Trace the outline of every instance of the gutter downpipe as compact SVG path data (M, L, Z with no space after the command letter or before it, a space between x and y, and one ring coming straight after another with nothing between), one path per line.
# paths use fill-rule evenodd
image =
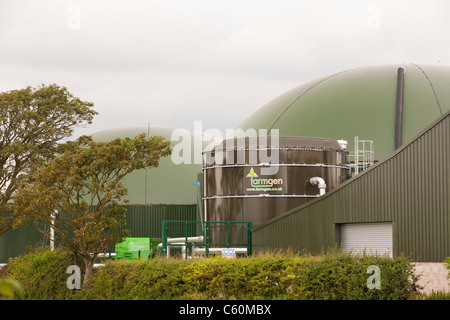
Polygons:
M397 77L397 88L396 105L395 128L395 151L402 145L402 127L403 107L403 103L404 81L404 69L401 67L399 67Z

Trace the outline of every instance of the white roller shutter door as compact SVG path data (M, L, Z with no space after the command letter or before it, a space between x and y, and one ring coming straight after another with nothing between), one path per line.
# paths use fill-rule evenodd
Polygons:
M379 223L362 223L340 224L340 238L341 248L345 250L349 250L356 254L361 254L364 252L368 254L388 255L389 257L393 257L393 247L392 226L392 222L383 222Z

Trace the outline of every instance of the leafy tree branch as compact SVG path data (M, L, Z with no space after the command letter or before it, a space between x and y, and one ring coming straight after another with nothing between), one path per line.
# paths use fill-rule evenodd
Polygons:
M22 184L15 199L15 209L16 223L29 223L34 225L49 238L50 223L53 228L56 242L72 250L75 255L82 258L85 266L85 274L83 284L87 283L98 255L106 251L108 247L122 241L124 237L128 235L127 231L113 232L124 225L126 209L121 205L126 203L127 190L122 184L123 177L138 169L157 167L161 158L171 154L170 142L159 136L155 136L148 138L143 134L132 138L116 139L110 142L95 142L86 137L79 138L78 144L72 143L67 147L66 151L34 174L31 180Z

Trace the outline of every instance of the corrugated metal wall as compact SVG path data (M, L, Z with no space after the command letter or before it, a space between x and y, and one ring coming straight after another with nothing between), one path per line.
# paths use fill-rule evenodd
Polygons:
M126 219L126 226L123 228L131 230L131 236L136 237L147 237L160 238L162 235L162 220L176 220L199 221L199 212L196 204L155 204L153 205L126 205L127 210ZM25 252L28 247L35 247L42 244L48 245L50 241L40 233L32 226L23 226L15 230L9 230L0 237L0 263L7 262L8 258L19 256ZM175 237L179 234L184 237L184 230L178 230L174 226L170 236ZM195 230L189 232L195 233Z
M32 226L23 226L15 230L10 229L3 234L0 238L0 263L6 263L9 258L13 258L18 256L24 253L28 248L37 246L42 245L49 246L49 240L47 239L39 232Z
M176 205L166 204L164 205L128 205L127 208L126 224L125 228L132 230L132 237L147 237L160 238L162 235L162 221L167 220L197 221L200 219L196 204L188 205ZM184 232L183 234L180 236L184 236ZM173 235L174 237L178 235Z
M393 222L393 235L394 255L404 254L411 257L414 261L443 261L450 253L450 215L450 113L448 112L390 156L322 197L286 213L253 229L253 245L256 252L269 249L290 248L317 253L323 249L339 246L339 224L346 223L377 222L389 221Z

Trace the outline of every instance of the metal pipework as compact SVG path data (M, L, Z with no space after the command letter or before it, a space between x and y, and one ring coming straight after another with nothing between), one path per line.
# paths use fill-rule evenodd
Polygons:
M171 238L167 238L167 243L170 244L179 243L183 243L187 242L188 243L199 242L203 242L204 238L203 236L196 236L192 237L187 237Z
M185 257L186 247L187 243L194 243L203 242L204 238L203 236L196 236L192 237L187 237L171 238L167 238L166 241L166 251L168 259L170 256L170 247L171 245L176 246L180 246L182 247L183 257ZM163 243L159 243L157 247L163 249Z
M326 184L323 178L319 177L312 177L310 180L310 184L313 186L317 186L319 189L319 195L321 196L325 194L326 190Z

